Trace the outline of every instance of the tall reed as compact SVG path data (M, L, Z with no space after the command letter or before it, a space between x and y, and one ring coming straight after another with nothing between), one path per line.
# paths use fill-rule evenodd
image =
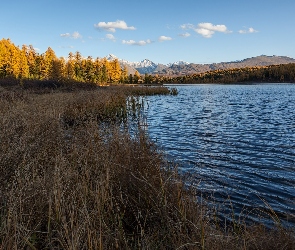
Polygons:
M91 91L51 92L42 94L26 90L11 90L1 87L0 98L0 244L0 249L272 249L295 249L294 234L283 229L268 231L261 225L250 228L246 227L238 234L231 230L219 229L211 223L208 209L196 200L196 190L185 188L183 180L178 174L176 166L167 162L157 147L139 130L136 136L132 137L119 127L126 115L126 95L137 95L131 90L123 90L119 88L101 88Z

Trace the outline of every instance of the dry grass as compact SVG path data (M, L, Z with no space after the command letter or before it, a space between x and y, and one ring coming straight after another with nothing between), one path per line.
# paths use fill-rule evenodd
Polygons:
M166 163L154 144L149 141L141 132L134 138L120 129L118 124L126 121L126 91L119 88L101 88L94 91L52 92L40 95L30 91L8 90L1 86L0 94L0 249L223 249L295 249L294 233L284 229L268 230L262 225L251 228L240 226L238 230L228 229L219 229L211 222L207 209L196 202L194 191L185 189L184 184L174 167ZM139 93L127 92L134 95ZM102 122L106 126L99 126Z

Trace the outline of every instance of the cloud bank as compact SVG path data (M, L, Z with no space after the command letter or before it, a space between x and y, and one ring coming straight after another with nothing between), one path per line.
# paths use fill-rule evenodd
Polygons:
M126 30L135 30L136 28L132 26L128 26L126 22L122 20L118 20L114 22L99 22L99 23L94 25L95 27L96 28L100 30L105 30L109 32L116 32L117 29Z

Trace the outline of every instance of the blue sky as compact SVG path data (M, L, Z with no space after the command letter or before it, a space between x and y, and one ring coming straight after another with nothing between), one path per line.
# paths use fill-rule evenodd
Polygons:
M110 1L94 0L5 0L1 3L0 12L0 38L10 38L16 45L31 44L42 54L49 46L56 52L57 56L68 56L69 52L79 51L84 56L103 57L109 54L113 54L120 58L132 61L140 61L146 58L158 63L167 63L182 60L194 63L207 63L239 60L264 54L286 56L295 58L295 0L289 0L210 0L206 1L192 0L144 0L114 0Z

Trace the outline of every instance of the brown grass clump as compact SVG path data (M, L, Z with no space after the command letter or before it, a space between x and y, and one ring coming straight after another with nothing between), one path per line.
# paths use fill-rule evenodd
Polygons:
M154 144L139 130L138 135L134 138L120 128L119 124L127 121L126 92L118 88L104 88L91 91L67 92L52 92L40 95L27 90L13 91L1 88L0 95L0 249L223 249L295 249L294 235L283 229L268 231L261 225L250 229L240 226L240 231L219 229L210 222L207 209L196 202L194 191L184 189L184 184L174 167L166 163Z

